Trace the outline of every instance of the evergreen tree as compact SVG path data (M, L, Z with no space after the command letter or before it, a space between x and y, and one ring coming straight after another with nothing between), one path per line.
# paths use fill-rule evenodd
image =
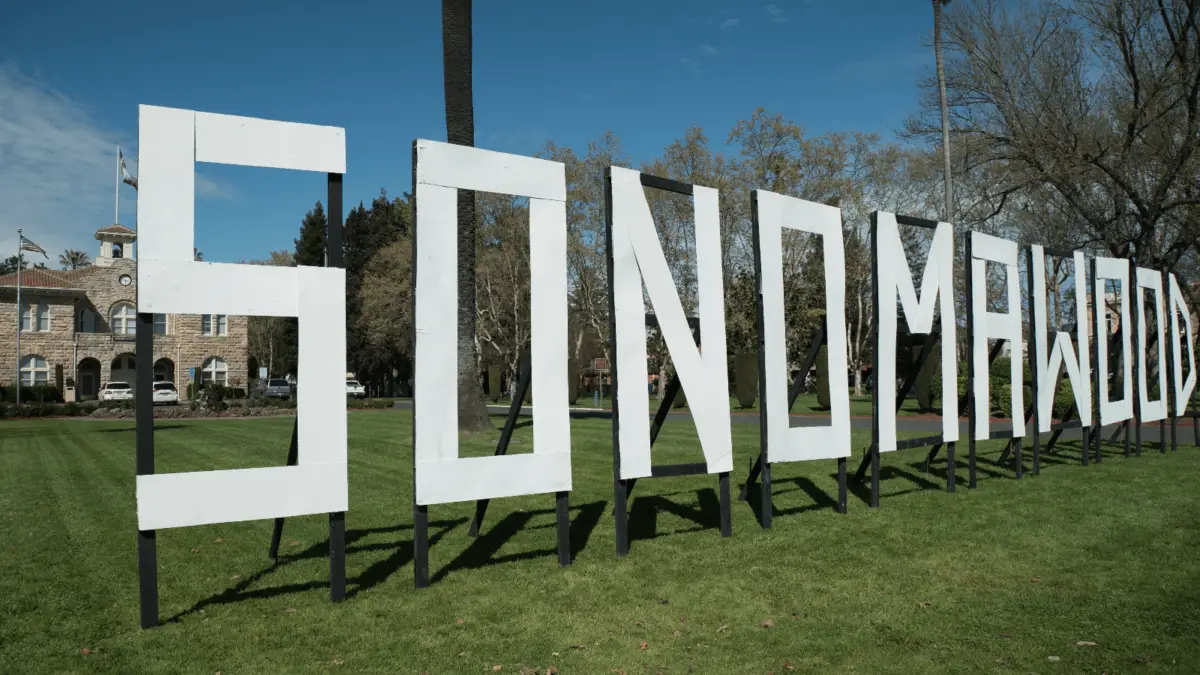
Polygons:
M324 266L325 260L327 218L322 204L319 200L304 216L298 238L294 239L295 249L292 265ZM297 319L287 319L281 329L280 346L276 368L277 373L297 374L299 333Z
M344 231L344 262L346 267L347 347L347 366L360 380L379 386L383 385L404 355L383 352L368 347L365 336L358 328L361 324L361 290L368 263L379 251L395 242L409 229L410 215L408 203L402 199L389 200L385 190L381 190L369 209L361 203L348 214Z
M302 222L299 237L295 240L295 250L294 265L324 266L327 240L327 218L322 203L318 201L311 210L307 212Z

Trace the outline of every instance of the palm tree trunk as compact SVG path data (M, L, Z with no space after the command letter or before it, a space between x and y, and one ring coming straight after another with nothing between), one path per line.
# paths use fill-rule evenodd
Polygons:
M934 16L934 41L936 64L936 72L939 89L944 163L945 221L953 224L954 212L948 107L942 49L941 28L942 5L945 0L932 0Z
M479 372L479 358L475 339L476 327L476 287L475 283L476 249L475 197L473 191L459 190L457 204L458 231L457 242L458 278L458 349L457 398L459 431L476 431L490 428ZM474 146L472 71L472 0L442 0L442 30L445 110L448 143Z

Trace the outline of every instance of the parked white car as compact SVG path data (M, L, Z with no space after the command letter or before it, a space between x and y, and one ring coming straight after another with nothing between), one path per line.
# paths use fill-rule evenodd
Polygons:
M153 403L165 405L177 405L179 401L178 391L172 382L154 382L153 389Z
M112 401L133 400L134 396L132 388L128 382L109 382L99 391L99 401Z
M348 397L359 398L366 398L366 393L365 388L362 384L355 380L346 380L346 394Z

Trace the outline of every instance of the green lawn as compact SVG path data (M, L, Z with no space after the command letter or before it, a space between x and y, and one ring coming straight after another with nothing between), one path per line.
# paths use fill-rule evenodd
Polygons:
M819 406L817 396L815 393L798 395L790 412L794 414L815 415L828 415L830 409ZM868 394L856 397L853 393L850 397L850 415L860 417L869 417L872 412L872 396ZM900 417L927 414L918 409L917 401L909 397L897 413ZM748 407L742 407L736 397L730 397L730 409L734 412L753 412L759 410L758 401ZM595 406L595 398L590 394L580 396L574 405L576 407L590 408ZM611 398L607 395L600 399L600 408L611 409ZM656 412L661 401L652 395L649 402L649 409ZM512 400L508 397L502 397L493 404L508 406Z
M1042 474L1015 481L1011 470L993 464L1000 444L986 445L978 490L966 490L965 460L959 466L957 494L943 492L944 463L927 477L915 469L923 449L885 455L880 510L869 510L856 490L847 516L832 509L834 461L775 467L776 527L764 532L735 493L757 448L758 425L735 424L734 537L718 537L715 476L639 481L631 507L634 540L629 558L615 559L611 510L611 430L607 420L580 420L573 424L572 538L578 559L565 571L556 567L551 495L493 501L481 538L466 536L470 504L431 507L431 589L412 588L410 422L407 411L351 412L351 510L347 516L349 599L339 606L328 603L325 517L289 520L280 564L268 561L269 521L160 531L158 541L162 627L138 629L132 422L0 422L0 672L353 672L514 673L553 666L561 673L766 673L805 672L911 673L924 672L1108 673L1194 671L1200 664L1200 574L1197 474L1200 451L1184 444L1178 453L1123 459L1111 448L1102 464L1080 467L1072 443L1067 456L1046 459ZM156 436L160 472L274 465L284 461L292 420L162 420ZM697 461L692 425L671 421L660 436L657 461ZM530 426L520 428L513 451L529 450ZM472 440L471 454L487 453L493 435Z

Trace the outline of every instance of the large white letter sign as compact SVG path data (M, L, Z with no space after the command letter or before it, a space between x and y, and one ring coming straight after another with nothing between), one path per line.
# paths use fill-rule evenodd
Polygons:
M1195 356L1193 342L1193 327L1189 308L1183 296L1175 275L1172 273L1168 275L1169 285L1173 366L1173 381L1175 397L1175 415L1180 416L1185 414L1197 380ZM1182 355L1181 343L1186 337L1186 346L1188 361L1188 376L1185 382L1182 373ZM1180 336L1179 313L1183 314L1185 334Z
M1064 331L1056 331L1053 345L1047 354L1048 329L1044 248L1039 245L1032 245L1033 297L1035 321L1033 340L1036 346L1036 358L1034 364L1034 375L1038 383L1039 427L1036 432L1042 433L1052 431L1054 395L1059 381L1060 368L1065 367L1071 386L1081 425L1086 427L1091 425L1092 406L1091 397L1089 336L1086 297L1086 269L1083 252L1073 252L1073 275L1075 290L1077 355L1069 334Z
M416 182L414 420L416 504L424 505L571 490L568 373L565 171L562 163L419 139L416 143ZM533 454L468 458L458 457L457 374L457 189L525 196L529 198L531 299L531 380L533 392Z
M896 384L895 364L897 321L897 296L902 306L910 333L927 334L933 331L935 307L940 309L941 342L942 413L943 441L947 443L958 441L956 329L953 278L953 230L951 224L942 222L937 224L922 279L920 298L916 293L895 214L879 211L876 220L875 254L878 262L879 323L877 342L879 372L874 382L888 395L883 401L894 401ZM894 405L888 404L878 411L879 436L879 451L896 451L896 411Z
M298 124L143 105L139 107L138 312L298 317L299 323L299 378L306 385L298 390L297 421L298 464L294 466L146 475L137 476L138 529L145 530L345 511L348 507L347 460L347 423L344 394L345 362L345 274L343 269L194 262L194 164L199 161L335 173L345 173L345 136L342 128Z
M1129 261L1121 259L1098 257L1093 261L1095 274L1093 299L1098 358L1097 363L1099 385L1100 425L1106 425L1124 421L1132 418L1132 400L1133 392L1131 331ZM1108 352L1107 303L1106 280L1112 280L1118 283L1120 296L1119 322L1122 338L1123 398L1110 402Z
M1023 393L1023 360L1018 249L1016 242L973 231L971 235L971 258L973 341L971 348L973 363L973 389L975 424L975 440L988 440L990 436L990 389L988 339L993 338L1006 339L1011 346L1010 370L1012 438L1023 437L1025 432ZM1007 312L1001 313L987 311L987 275L986 266L989 261L1001 264L1005 267Z
M1166 344L1165 301L1162 283L1162 275L1160 271L1137 267L1135 271L1136 277L1137 308L1138 316L1138 389L1140 422L1151 422L1167 418L1167 399ZM1158 399L1153 401L1149 400L1148 371L1148 352L1146 303L1143 288L1152 290L1154 294L1154 308L1156 320L1156 349L1158 369Z
M620 479L652 476L648 390L642 384L647 371L645 306L642 291L643 281L687 398L709 473L732 471L732 446L729 403L718 190L694 185L695 237L702 351L696 346L660 244L638 170L611 167L612 218L613 298L617 352L615 363L618 381L636 384L618 387Z
M767 414L768 459L772 462L849 457L851 453L847 349L846 345L844 244L840 209L756 189L758 234L763 312L765 377L766 396L762 404ZM831 426L790 428L788 404L788 369L786 347L784 293L782 267L782 229L786 228L821 235L824 247L825 299Z

